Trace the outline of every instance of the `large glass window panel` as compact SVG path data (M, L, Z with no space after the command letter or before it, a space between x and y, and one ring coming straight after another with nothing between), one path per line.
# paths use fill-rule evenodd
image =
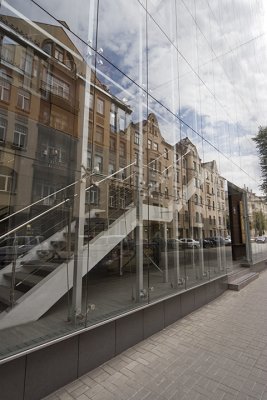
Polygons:
M185 288L185 284L184 265L181 264L181 246L179 246L179 213L182 207L182 200L180 197L182 194L181 166L182 156L176 152L176 145L180 140L180 121L162 106L149 96L148 106L148 130L145 132L147 141L150 140L152 144L144 157L145 163L144 169L145 177L145 202L147 209L147 217L145 221L145 230L147 239L154 253L153 256L148 258L149 264L148 264L150 296L151 300L180 289Z
M147 84L146 57L146 16L145 11L141 4L137 1L133 1L129 3L122 1L103 0L99 1L98 20L97 51L100 53L115 66L126 75L132 79L138 84L145 89Z
M226 269L231 267L231 246L226 246L226 242L225 238L230 235L227 211L228 207L227 187L224 172L221 168L220 157L220 150L211 145L203 138L203 157L205 161L202 164L202 184L203 206L203 240L205 240L206 249L203 254L204 258L204 263L208 268L209 277L212 279L218 275L226 273Z
M149 94L175 114L179 109L178 82L177 50L174 46L162 31L150 17L148 20L148 90Z
M16 340L16 351L24 350L46 340L48 331L51 338L80 326L84 326L84 311L79 304L79 293L75 302L70 293L73 280L73 270L81 270L86 254L83 232L80 236L79 244L75 243L78 231L81 233L86 226L83 219L85 207L77 204L84 194L81 189L85 179L80 179L84 171L81 166L87 167L90 86L94 78L89 62L94 64L94 57L86 64L78 49L83 47L73 43L67 33L52 19L47 17L45 28L43 22L32 23L14 10L6 7L6 15L2 17L2 36L11 35L14 58L2 64L1 76L8 80L10 93L8 109L6 105L7 96L1 99L0 109L2 124L0 199L1 207L1 312L5 312L5 318L1 319L0 329L8 329L10 340L1 351L4 356L13 352L14 340L12 327L23 325L21 338ZM18 63L26 54L31 61L32 71L28 70L27 63ZM80 304L83 294L81 277L76 276L80 292ZM98 205L98 193L91 194L90 203ZM34 309L27 307L25 298L31 299ZM80 251L80 262L76 263L78 251ZM51 286L55 285L57 289L51 292ZM53 318L55 324L50 323Z
M158 1L148 0L147 5L147 11L149 15L149 20L151 16L152 18L162 32L168 39L172 43L176 44L176 4L174 0L168 0L164 2Z
M192 69L196 71L197 62L196 43L196 27L192 17L188 10L189 4L187 4L187 8L184 2L180 1L176 3L177 34L177 45L182 58L189 64Z

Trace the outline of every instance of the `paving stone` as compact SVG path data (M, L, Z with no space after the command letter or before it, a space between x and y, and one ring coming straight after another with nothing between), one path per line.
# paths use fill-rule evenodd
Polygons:
M239 292L233 293L229 291L214 301L129 349L111 360L46 398L48 400L159 400L267 400L267 271L260 274L259 279Z

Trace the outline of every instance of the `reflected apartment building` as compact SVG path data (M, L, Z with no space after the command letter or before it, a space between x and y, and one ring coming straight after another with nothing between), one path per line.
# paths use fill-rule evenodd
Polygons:
M249 237L259 234L255 216L266 215L266 205L257 195L231 184L232 204L228 205L229 185L221 166L218 149L208 143L197 123L202 103L190 122L192 107L188 107L189 120L185 123L181 114L185 80L198 82L194 89L187 87L195 105L204 93L200 77L184 65L178 75L151 90L153 69L147 83L145 69L153 65L154 36L162 40L156 19L146 20L148 9L138 1L130 4L138 12L139 30L133 45L138 44L138 62L129 54L127 67L121 67L124 52L109 46L102 48L101 33L113 27L101 25L109 0L99 2L99 14L91 7L89 13L88 38L80 37L69 23L56 19L32 3L36 21L27 18L27 9L18 11L7 5L0 17L0 259L0 349L3 372L12 363L13 370L23 375L22 383L11 389L19 399L41 398L65 383L91 369L218 296L227 289L227 273L233 266L231 246L224 245L223 238L237 232L232 238L234 248L242 248L242 254L235 250L236 262L248 261ZM34 370L45 369L47 386L40 382L35 392L30 388L34 378L31 368L34 356L39 361ZM177 78L181 84L179 88L179 107L174 111L168 101L177 91ZM172 60L176 69L176 59L184 62L174 44L170 41ZM188 60L194 64L194 57L201 57L197 40L193 47L196 54L187 54ZM56 382L55 364L61 363L62 382ZM24 238L38 238L41 242L31 243L27 249L23 242ZM167 98L157 99L157 89L168 92ZM218 239L216 244L204 246L205 238ZM67 371L70 365L76 366L71 378ZM143 55L143 47L150 39L152 49L148 47ZM149 37L144 26L156 34ZM198 59L198 74L203 65ZM211 97L213 104L215 110L216 96ZM235 219L228 218L230 213L235 213ZM138 63L138 75L133 74ZM185 8L187 19L192 17ZM12 381L11 373L6 381Z

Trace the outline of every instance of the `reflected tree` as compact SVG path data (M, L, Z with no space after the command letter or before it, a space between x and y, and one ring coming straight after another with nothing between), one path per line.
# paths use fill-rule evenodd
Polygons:
M252 139L256 142L256 146L259 154L261 170L262 178L262 183L260 187L263 191L267 199L267 127L264 127L260 126L258 132L258 134Z
M266 224L265 217L262 211L261 210L259 211L255 211L253 214L253 220L255 231L255 232L259 234L259 236L263 235L265 230Z

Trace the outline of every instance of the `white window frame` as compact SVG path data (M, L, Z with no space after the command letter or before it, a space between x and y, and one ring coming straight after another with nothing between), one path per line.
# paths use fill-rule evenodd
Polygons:
M15 124L14 134L13 139L13 145L20 148L25 148L26 146L26 142L27 138L28 130L26 127L21 125ZM17 133L19 138L18 143L15 143L15 136ZM23 140L21 139L24 138Z
M10 98L10 96L11 86L9 82L2 78L0 78L0 100L2 101L9 102Z
M17 100L17 107L24 111L30 111L30 102L31 98L30 93L27 92L22 89L18 89Z
M8 175L0 174L0 178L4 178L4 186L3 190L0 185L0 192L11 192L12 177Z
M97 113L102 114L100 115L104 115L104 100L98 97L97 100L97 110L96 108Z
M7 121L5 119L1 118L0 119L0 142L5 142L6 136Z

